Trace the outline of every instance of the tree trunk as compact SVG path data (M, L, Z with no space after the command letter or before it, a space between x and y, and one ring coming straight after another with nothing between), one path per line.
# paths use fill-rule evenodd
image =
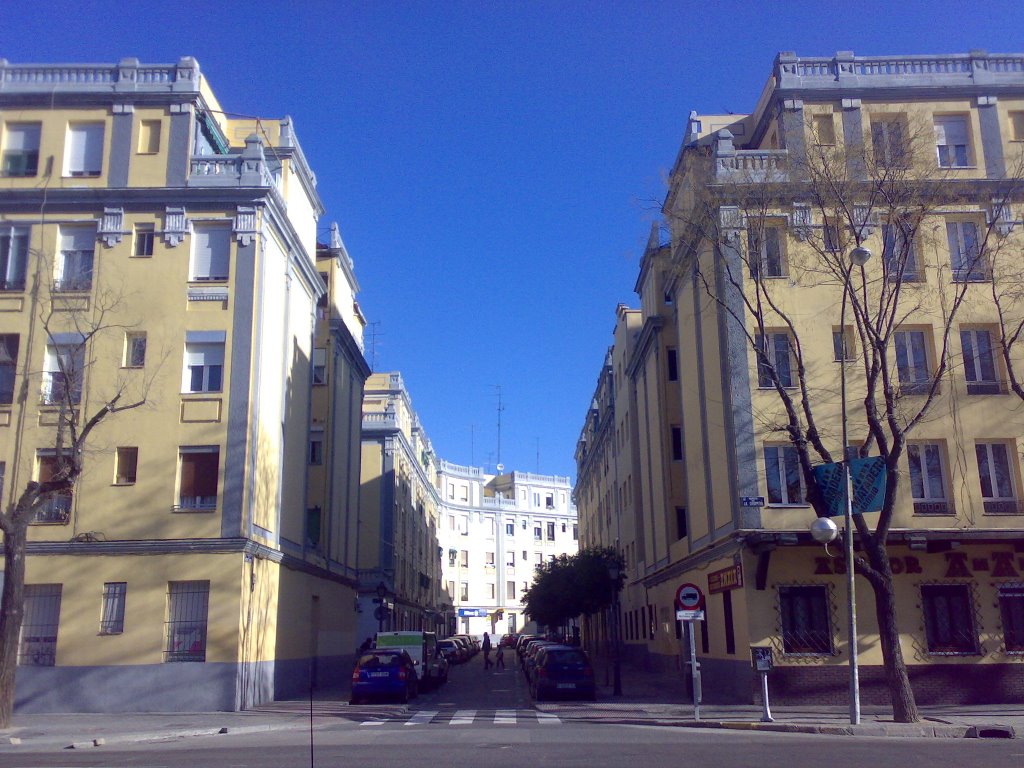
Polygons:
M920 717L903 656L898 625L896 598L891 568L885 543L869 547L869 557L872 565L882 578L871 582L874 592L877 621L887 686L889 691L895 722L904 723L918 722Z
M24 614L25 568L25 555L28 525L15 522L12 531L4 535L4 576L2 598L0 605L0 729L10 727L15 697L15 681L20 633Z

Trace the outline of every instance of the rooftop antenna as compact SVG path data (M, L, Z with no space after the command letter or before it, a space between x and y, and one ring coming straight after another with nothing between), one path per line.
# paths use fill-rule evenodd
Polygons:
M540 458L539 441L539 437L535 437L536 455L536 470L537 474L540 474Z
M496 469L498 474L502 473L504 466L501 461L501 426L502 418L501 414L504 409L502 398L502 386L500 384L495 385L497 392L497 458Z
M377 346L378 326L380 325L380 321L374 321L369 323L370 329L370 365L371 371L377 371L377 366L376 360L377 356Z
M470 466L475 466L475 424L471 423L470 425L471 449L471 457Z

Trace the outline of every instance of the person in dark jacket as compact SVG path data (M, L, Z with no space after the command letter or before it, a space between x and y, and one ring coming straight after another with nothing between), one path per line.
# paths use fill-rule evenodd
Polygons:
M490 636L485 632L483 636L482 646L481 646L484 657L484 666L485 670L490 669L492 665L490 658L491 646Z

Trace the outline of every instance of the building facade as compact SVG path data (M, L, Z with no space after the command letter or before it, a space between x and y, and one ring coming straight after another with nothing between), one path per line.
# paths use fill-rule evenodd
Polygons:
M131 58L112 66L0 64L0 371L0 475L5 508L28 483L53 471L54 428L64 393L86 419L119 390L146 401L143 407L104 418L89 444L85 472L71 495L58 497L36 518L29 533L26 608L19 655L16 706L22 711L234 711L341 676L356 641L353 601L357 591L354 502L358 487L358 405L365 375L358 322L352 322L355 283L338 237L318 260L315 228L324 208L290 120L231 119L225 114L194 58L171 65L144 65ZM320 349L330 352L329 375L314 366ZM326 435L315 463L311 428ZM329 264L327 295L317 266Z
M639 417L639 446L662 445L676 469L680 492L666 505L653 493L658 481L642 483L638 529L655 537L641 546L631 580L642 585L655 612L647 639L626 646L637 661L682 673L688 653L682 628L674 619L676 589L692 583L704 592L706 618L696 629L705 701L752 701L758 694L749 646L768 646L774 651L773 701L846 703L849 655L844 558L810 539L817 485L809 488L793 436L842 457L842 379L848 383L849 445L860 457L894 456L886 470L899 476L888 543L902 653L919 703L1021 701L1024 678L1024 510L1021 502L1020 398L1013 387L1019 352L999 353L1002 330L1024 317L1013 286L1019 280L1021 147L1024 140L1024 56L975 53L949 56L807 58L781 53L751 115L691 115L663 209L670 235L664 283L640 279L641 304L674 330L675 364L658 372L675 392L662 401L643 395L644 345L633 345L631 395L665 410L660 421ZM874 594L865 578L856 579L861 695L866 703L888 702ZM869 431L865 404L886 414L879 431ZM862 268L847 258L857 247L875 254ZM878 447L892 427L906 442ZM590 497L581 491L581 520L591 519ZM863 512L867 532L873 532L878 512ZM887 324L871 325L880 314L896 306ZM828 178L838 181L831 194L816 185ZM865 555L865 535L857 535L858 555ZM664 429L679 425L678 444ZM650 245L641 272L650 276Z
M453 632L480 636L485 632L499 635L525 631L531 627L520 602L524 592L532 585L535 567L557 556L578 552L578 525L570 478L519 472L492 475L479 468L458 465L443 461L438 464L438 487L440 494L442 573L446 591L453 599L448 628Z

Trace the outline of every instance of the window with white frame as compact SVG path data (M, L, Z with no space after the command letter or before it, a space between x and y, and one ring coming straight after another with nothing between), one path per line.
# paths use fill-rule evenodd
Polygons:
M546 525L546 537L548 541L555 541L555 522L547 522Z
M469 554L468 550L460 550L460 566L464 568L468 568L469 564Z
M19 334L0 334L0 405L12 405L14 398L16 371L20 342Z
M122 485L128 485L136 483L137 479L138 455L138 447L130 446L122 446L116 448L115 459L115 484Z
M960 115L938 116L934 118L934 126L938 165L945 168L968 167L970 163L968 125L966 116Z
M1016 483L1015 474L1015 452L1007 442L980 442L976 444L976 452L984 509L988 514L1015 514L1019 512L1015 490Z
M922 394L928 391L931 385L931 371L929 362L928 339L925 330L906 330L894 332L894 339L896 352L897 370L901 391L906 394Z
M539 526L534 526L534 540L542 540L542 528Z
M30 177L37 175L40 141L41 123L6 123L4 127L1 174L8 177Z
M921 594L928 653L940 655L973 655L979 652L977 634L969 585L958 583L946 584L921 584Z
M779 600L783 650L784 654L807 655L831 655L833 648L833 644L828 589L825 585L779 586Z
M62 584L29 584L24 587L24 597L23 620L19 639L17 665L22 666L55 666L62 590Z
M515 567L515 552L510 550L506 552L506 567Z
M40 506L34 512L31 522L38 524L66 524L69 520L73 497L72 491L68 489L52 495ZM40 483L47 483L58 477L62 471L63 465L62 461L51 448L37 451L36 460L36 481Z
M905 168L909 166L910 154L906 139L907 133L904 126L904 120L902 116L890 115L875 115L870 118L873 158L876 165L880 168Z
M751 277L755 279L763 277L782 277L785 273L785 269L782 245L782 226L766 225L759 229L755 227L748 230L748 260Z
M757 347L764 353L758 355L758 388L774 388L774 383L772 373L773 368L782 387L791 389L795 384L794 371L795 367L789 334L785 332L769 332L763 335L757 333L755 340Z
M184 511L211 511L216 509L218 493L219 467L219 446L191 446L179 448L179 468L177 509Z
M225 354L226 332L220 331L191 331L186 333L182 386L182 391L186 393L211 392L221 392L223 385L223 371Z
M1002 385L997 375L996 366L996 359L993 351L992 334L989 330L981 328L961 328L960 337L964 368L968 394L999 394L1002 390Z
M323 385L327 383L326 364L327 354L327 350L323 348L314 348L313 353L312 380L312 385Z
M151 257L153 254L155 239L155 228L153 224L149 223L141 223L135 225L133 229L133 250L132 255L136 257Z
M464 581L460 583L460 601L469 601L469 583Z
M486 586L487 598L491 600L495 599L496 595L495 584L492 582L488 582Z
M905 221L897 222L883 225L883 265L888 279L892 281L917 282L923 280L923 274L918 265L911 224Z
M144 367L145 363L147 344L147 333L135 331L125 333L125 341L123 367L138 368Z
M485 566L491 567L495 566L495 552L485 552Z
M54 291L78 291L89 290L92 285L96 231L94 227L69 226L60 228L60 249L55 263L54 280Z
M945 467L945 453L943 445L937 442L915 442L907 444L907 452L911 492L915 514L952 514L952 508L948 500Z
M763 449L766 477L768 504L805 504L805 499L798 452L794 446L786 445L766 445Z
M506 582L506 597L509 599L516 599L516 585L514 581L510 580Z
M85 357L84 343L80 334L70 333L51 334L45 353L42 386L42 402L47 405L78 404L81 398L84 375Z
M505 524L505 531L507 536L515 536L515 527L514 522L510 522Z
M190 274L190 281L226 281L229 276L231 228L223 225L193 224L192 247Z
M127 582L108 582L104 584L101 607L100 634L105 635L121 634L124 630Z
M77 177L90 177L99 176L102 171L104 135L104 123L71 123L68 127L66 138L66 146L64 168L64 176Z
M0 291L20 291L25 289L30 229L26 226L14 226L6 224L0 224Z
M207 632L210 584L208 580L168 581L165 658L165 662L204 662L206 658Z
M950 253L952 276L954 281L962 282L985 281L989 275L986 262L979 238L979 232L977 223L972 221L956 220L946 222L947 241Z

